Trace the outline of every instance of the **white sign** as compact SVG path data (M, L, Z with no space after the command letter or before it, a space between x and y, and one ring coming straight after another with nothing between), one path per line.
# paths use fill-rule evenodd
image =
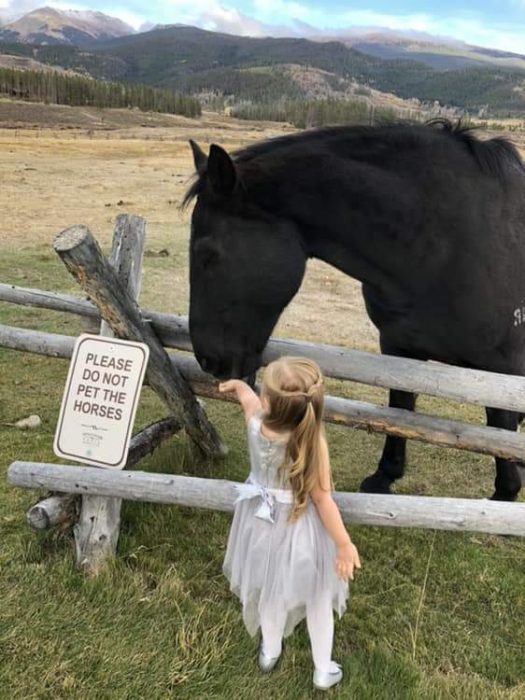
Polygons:
M54 443L54 451L57 456L96 466L122 468L126 464L131 434L149 353L148 345L118 339L84 334L79 337L75 346L64 393Z

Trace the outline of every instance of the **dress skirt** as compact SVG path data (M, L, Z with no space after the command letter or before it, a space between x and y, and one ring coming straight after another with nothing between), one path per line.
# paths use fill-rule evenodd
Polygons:
M272 615L277 620L284 621L284 637L288 636L305 616L308 603L317 601L320 596L330 592L333 610L341 617L345 610L349 591L348 582L338 579L335 569L336 547L323 526L314 504L310 499L304 513L293 523L286 522L293 506L286 503L275 502L274 523L255 516L261 504L261 498L249 498L236 503L222 570L230 583L230 589L241 600L243 611L243 620L249 634L255 636L260 625L261 609Z

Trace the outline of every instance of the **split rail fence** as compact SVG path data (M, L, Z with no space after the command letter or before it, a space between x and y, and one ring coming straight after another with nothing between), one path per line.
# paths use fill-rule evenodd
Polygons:
M69 313L101 323L100 333L147 343L151 351L145 380L166 403L170 416L140 432L133 438L127 467L132 466L169 436L184 428L198 457L213 458L223 453L225 448L195 395L220 400L232 400L219 393L215 381L201 370L192 354L187 318L139 308L138 301L146 223L138 217L123 215L117 218L111 256L107 261L87 227L74 226L57 235L54 250L91 301L59 293L0 284L0 301ZM82 504L75 534L78 562L91 572L99 569L108 553L115 552L119 531L121 498L232 511L236 492L231 481L130 471L117 471L74 465L58 465L17 461L8 469L8 479L14 486L51 490L55 493L28 511L28 522L37 529L55 526L71 508L71 494L82 494ZM525 413L525 377L505 375L272 337L263 356L264 365L282 355L301 355L315 360L327 377L429 395L461 402ZM334 496L347 523L525 535L525 504L501 503L486 500L338 493ZM525 435L338 397L327 396L325 418L327 422L525 462ZM0 346L20 351L66 359L72 357L75 337L0 325ZM167 353L165 347L185 352Z

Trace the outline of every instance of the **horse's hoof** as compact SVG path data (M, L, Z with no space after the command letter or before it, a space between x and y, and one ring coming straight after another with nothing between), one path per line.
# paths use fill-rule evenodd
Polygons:
M505 492L495 491L493 495L491 496L490 500L508 502L514 502L517 498L517 494L512 494Z
M392 494L391 485L391 481L379 472L376 473L364 479L360 486L360 492L368 493L387 494Z

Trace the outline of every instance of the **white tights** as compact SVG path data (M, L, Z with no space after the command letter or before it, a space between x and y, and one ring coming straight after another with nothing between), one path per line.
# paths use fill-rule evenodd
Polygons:
M315 669L319 671L328 672L333 671L333 665L331 659L334 631L334 622L331 597L330 593L326 593L313 603L307 606L306 615L307 626ZM282 639L285 621L285 613L276 614L275 610L263 608L260 615L260 619L264 653L268 656L273 657L279 656L282 648Z

